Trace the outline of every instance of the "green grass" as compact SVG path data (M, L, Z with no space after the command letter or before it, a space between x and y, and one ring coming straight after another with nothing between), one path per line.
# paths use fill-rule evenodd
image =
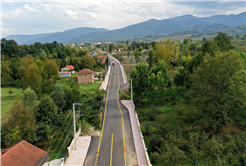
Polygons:
M100 80L94 80L94 83L86 85L80 85L80 91L83 91L84 93L84 91L90 94L94 94L95 92L100 86L101 85Z
M8 88L2 87L1 90L1 119L3 119L8 113L12 107L12 106L16 100L17 101L20 97L21 99L23 95L23 90L20 88L14 88L10 87ZM10 95L8 94L8 90L10 89L14 92Z

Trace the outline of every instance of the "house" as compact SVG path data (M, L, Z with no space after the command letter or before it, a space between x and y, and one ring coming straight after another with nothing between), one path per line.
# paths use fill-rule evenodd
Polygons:
M85 69L79 71L78 74L78 84L89 84L94 83L94 80L93 71L85 68Z
M65 71L63 71L59 73L61 77L70 77L71 76L71 72Z
M93 73L93 78L94 80L98 80L99 78L99 74L97 73Z
M61 71L71 71L72 70L73 71L74 70L74 66L72 65L68 65L70 66L67 66L61 69Z
M44 165L49 159L50 158L48 153L24 140L6 149L1 149L1 166L10 166L19 165L32 166Z

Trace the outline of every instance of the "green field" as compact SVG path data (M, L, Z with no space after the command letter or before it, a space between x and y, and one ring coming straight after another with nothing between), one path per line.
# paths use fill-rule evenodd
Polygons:
M12 108L13 103L17 100L19 99L17 98L21 98L23 94L23 90L20 88L11 88L13 87L6 88L2 87L1 90L1 119L2 119L6 116L8 111ZM10 89L14 92L10 95L9 96L8 90Z

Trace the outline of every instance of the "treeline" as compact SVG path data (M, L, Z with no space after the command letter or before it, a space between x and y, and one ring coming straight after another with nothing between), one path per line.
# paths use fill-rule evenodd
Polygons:
M59 78L58 70L68 65L74 65L76 72L84 68L88 68L92 70L100 71L104 68L104 64L101 64L102 60L96 56L92 57L86 55L91 51L87 47L83 48L76 47L72 48L68 45L65 48L62 43L58 43L55 41L52 43L46 43L42 44L38 42L30 45L23 45L19 46L14 40L7 40L3 38L1 41L1 78L1 86L23 87L23 89L29 86L40 96L41 90L43 94L44 93L51 92L54 88L54 84L56 83L57 77ZM35 86L31 86L30 84L35 84ZM98 56L100 53L98 51Z
M224 33L220 33L211 40L204 40L202 45L197 45L187 39L181 44L168 40L158 43L154 48L149 50L149 65L142 63L137 64L130 74L132 81L134 96L137 112L141 109L148 108L148 118L141 121L143 134L148 138L146 143L152 164L157 165L246 165L246 72L246 53L236 50L231 44L231 39ZM166 113L160 110L157 106L163 106L169 103L173 106L170 113Z

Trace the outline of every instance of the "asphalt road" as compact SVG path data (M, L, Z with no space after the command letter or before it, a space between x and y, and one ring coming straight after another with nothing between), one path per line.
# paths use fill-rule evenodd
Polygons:
M85 161L84 165L97 165L104 166L115 165L119 166L132 165L137 165L136 151L135 150L132 134L129 113L127 109L120 103L119 98L118 91L123 85L123 81L122 74L120 68L116 62L115 66L111 66L111 72L110 76L109 87L107 90L107 96L105 101L104 116L102 120L103 122L101 132L101 136L93 136L90 145Z

